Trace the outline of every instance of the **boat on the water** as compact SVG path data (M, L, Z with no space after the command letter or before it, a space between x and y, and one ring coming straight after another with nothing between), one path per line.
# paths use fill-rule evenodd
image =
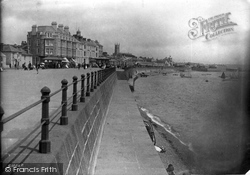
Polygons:
M208 69L209 68L212 69L216 69L217 67L214 63L213 65L209 65Z
M208 71L208 69L203 65L196 65L198 66L193 66L191 69L194 71Z

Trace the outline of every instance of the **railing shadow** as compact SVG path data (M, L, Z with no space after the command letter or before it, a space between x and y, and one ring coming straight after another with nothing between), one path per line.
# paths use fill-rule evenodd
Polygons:
M115 68L110 68L91 72L86 75L82 74L80 79L78 81L78 77L74 76L73 78L73 82L69 84L67 80L63 79L61 82L62 85L60 89L50 94L50 89L46 86L41 89L41 100L38 101L8 117L3 119L4 111L0 105L0 132L2 133L4 125L8 122L16 118L22 114L28 111L33 109L36 105L42 104L41 117L41 122L36 124L30 132L22 139L9 148L3 153L1 149L1 173L4 168L3 166L3 162L12 155L17 154L7 162L9 164L14 162L21 155L26 155L22 159L20 163L24 163L27 158L33 153L35 152L39 154L47 154L51 152L51 143L49 139L49 134L52 129L57 125L68 125L68 119L67 112L71 110L72 111L78 111L78 102L85 103L85 97L90 96L90 93L95 91L94 90L113 73L115 72ZM59 93L62 92L62 98L61 105L57 108L49 115L49 106L50 98ZM68 97L67 89L72 86L73 90L72 96ZM79 91L77 90L78 82L81 82ZM39 136L41 137L40 141L37 143ZM41 130L38 129L41 128Z

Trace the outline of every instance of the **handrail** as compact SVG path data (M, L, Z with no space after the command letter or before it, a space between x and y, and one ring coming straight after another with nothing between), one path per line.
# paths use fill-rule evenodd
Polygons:
M7 154L8 154L15 150L23 143L36 131L41 127L41 132L38 133L39 134L41 133L41 139L39 143L39 153L50 153L50 143L48 135L49 135L49 125L61 112L62 114L60 118L60 125L68 125L67 111L71 108L72 111L77 111L77 101L85 102L85 97L90 96L90 92L92 92L113 73L115 72L115 68L108 68L110 69L105 69L92 72L86 75L82 74L80 80L75 75L73 78L73 82L69 84L67 80L61 80L62 87L54 92L50 94L50 89L47 87L42 88L41 91L42 95L40 100L17 112L6 118L2 119L4 112L0 105L0 132L4 131L3 130L3 124L8 122L19 116L29 110L42 103L42 116L41 123L35 125L31 132L23 139L14 146ZM62 101L60 106L53 111L53 113L49 115L49 106L50 98L57 94L62 91ZM73 94L67 99L67 89L73 84ZM77 82L81 82L79 90L77 90Z
M51 97L62 91L62 88L58 90L51 94L50 93L50 97Z
M22 114L23 113L27 111L41 103L46 99L42 99L36 102L21 110L17 112L6 118L2 119L2 122L3 124L6 123Z

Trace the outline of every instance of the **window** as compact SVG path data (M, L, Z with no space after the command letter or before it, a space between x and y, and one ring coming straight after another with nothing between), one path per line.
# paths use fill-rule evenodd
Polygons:
M45 40L45 46L53 46L53 41L51 40Z
M49 48L46 48L45 50L45 54L48 55L49 53Z
M45 48L45 54L48 55L53 55L53 49L51 48Z
M47 32L46 35L48 38L52 38L52 33Z
M50 49L50 55L53 55L53 49Z
M84 51L84 56L86 56L86 51Z

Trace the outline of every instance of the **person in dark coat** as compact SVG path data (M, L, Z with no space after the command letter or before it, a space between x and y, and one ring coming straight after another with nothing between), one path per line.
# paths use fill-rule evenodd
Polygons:
M29 70L33 69L31 67L31 63L29 61L28 68Z

